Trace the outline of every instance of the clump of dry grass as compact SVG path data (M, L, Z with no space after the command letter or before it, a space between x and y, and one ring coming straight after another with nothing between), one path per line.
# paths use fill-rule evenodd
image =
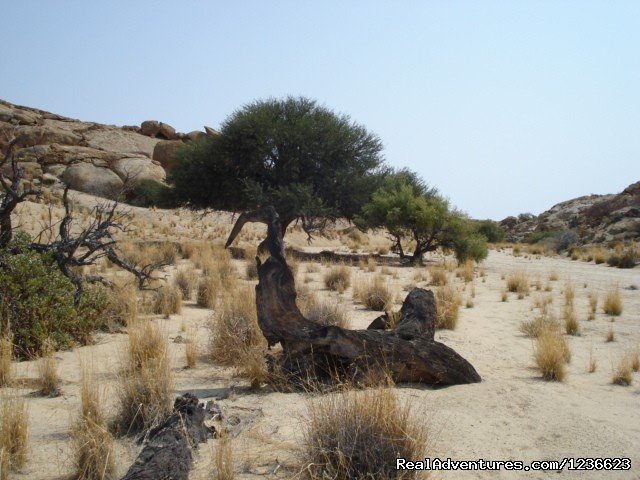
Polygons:
M520 270L510 274L507 278L507 288L509 292L513 292L518 294L518 298L521 299L528 294L530 289L529 285L529 281L526 272Z
M197 337L195 328L190 328L187 333L187 339L185 343L185 350L186 368L190 369L195 367L197 358Z
M176 274L173 281L175 286L180 290L183 299L188 300L192 298L192 295L197 283L197 277L194 269L190 266L179 269Z
M632 365L630 360L628 356L623 356L619 361L617 366L615 367L612 378L612 383L623 386L631 386L633 379L633 374Z
M573 285L569 283L568 282L565 286L564 290L565 306L573 306L575 294L575 291Z
M137 289L134 283L130 281L116 283L108 292L106 310L105 308L106 324L111 331L115 330L119 327L126 326L136 321L138 313L138 302Z
M10 335L5 334L0 337L0 387L10 385L13 376L12 373L12 366L13 346L12 339Z
M81 408L80 416L71 428L70 434L73 452L75 471L75 478L82 480L102 480L111 478L115 472L113 438L110 433L103 414L99 389L93 369L88 367L83 362L82 367L82 376L80 388Z
M202 307L211 309L215 306L218 292L221 286L220 281L217 277L210 275L206 275L201 278L198 284L197 295L197 304Z
M320 271L320 267L318 264L314 263L308 263L306 267L306 272L309 273L316 273Z
M636 372L640 371L640 351L639 349L635 349L629 356L632 370Z
M549 281L557 281L559 277L558 278L558 274L556 270L553 269L549 271L548 276Z
M167 317L172 314L179 314L182 309L182 298L183 300L181 289L175 285L166 285L159 290L156 294L153 309L154 314L161 314L167 316Z
M366 266L367 271L372 273L376 271L377 269L377 264L376 259L372 257L368 257L367 261Z
M428 270L431 277L431 285L439 286L443 286L447 285L448 281L448 276L446 270L441 266L432 266L428 268Z
M553 329L558 331L560 327L556 319L549 313L543 313L531 320L526 320L520 323L520 331L529 338L538 338L542 332Z
M467 260L457 269L456 276L463 279L467 283L473 281L474 271L474 260Z
M123 370L120 376L119 388L119 410L115 425L117 432L124 434L139 432L159 422L169 414L171 410L173 379L171 369L166 336L153 321L138 321L129 328L129 340L128 349Z
M597 311L598 297L596 292L590 292L588 296L589 301L589 305L590 311L589 310L588 320L594 320Z
M54 343L50 340L46 340L43 344L41 351L41 356L38 363L38 367L40 390L40 394L47 396L58 396L60 393L60 389L61 381L57 372Z
M587 368L588 373L593 373L596 371L597 367L597 363L593 355L593 351L591 349L589 357L589 361L588 370Z
M508 292L506 288L501 291L501 302L507 302L508 300Z
M0 451L3 455L3 471L17 471L26 464L28 443L28 418L27 405L24 398L12 395L2 398L0 408Z
M608 291L604 299L603 306L603 310L605 314L612 316L620 316L623 310L622 301L618 287L616 287Z
M383 277L378 275L372 279L368 278L357 282L354 288L354 298L356 298L368 309L376 311L382 311L389 310L393 303L395 296L391 289L388 287L387 283Z
M609 327L609 329L605 338L605 341L608 342L614 342L615 340L615 335L614 331L612 327Z
M566 333L570 335L578 335L580 326L577 317L573 308L571 305L566 305L564 308L564 324Z
M436 328L441 328L454 330L457 325L461 300L459 293L453 286L445 286L437 289L435 296L436 302L436 308L437 312L436 317Z
M230 440L227 433L223 431L218 438L217 446L216 446L214 459L215 465L214 480L234 480L235 476L233 462L233 452Z
M324 275L324 285L330 290L342 293L350 286L351 278L351 273L349 267L343 265L331 267Z
M608 252L603 248L596 248L592 250L592 253L593 259L596 264L600 264L605 263L608 257Z
M319 301L315 294L311 294L306 296L302 302L298 302L302 314L309 320L327 326L331 325L338 326L342 328L347 328L348 324L348 317L345 309L334 302L324 301Z
M472 299L470 298L468 298L465 305L467 309L473 308L474 307L474 303Z
M551 328L541 330L536 340L534 355L536 363L545 380L562 381L565 376L565 364L571 356L566 341L558 329Z
M249 379L254 389L269 378L264 353L266 342L257 322L255 303L246 301L252 294L251 287L245 289L237 290L221 300L219 307L212 317L209 323L210 334L209 349L210 358L221 365L232 366L236 367L241 375Z
M363 391L350 390L337 394L322 396L309 403L309 418L304 447L304 463L311 479L337 478L346 479L393 478L417 478L414 471L399 471L395 470L396 458L417 459L422 457L427 446L428 436L427 428L420 417L416 416L412 403L399 401L393 389L377 388Z

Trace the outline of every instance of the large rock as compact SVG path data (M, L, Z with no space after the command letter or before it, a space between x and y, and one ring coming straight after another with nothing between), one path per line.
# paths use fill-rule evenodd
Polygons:
M156 137L160 129L160 122L153 120L148 120L141 123L140 132L143 135L151 137Z
M159 162L165 170L169 170L174 167L174 163L173 155L180 147L184 146L184 142L177 140L164 140L157 143L154 149L153 155L153 159Z
M204 132L195 130L183 135L186 141L195 141L202 138L204 138L208 135Z
M93 148L111 152L131 154L141 154L151 158L156 144L159 140L130 131L114 128L98 129L85 133L85 136L88 146Z
M132 158L124 158L117 160L113 166L113 170L120 178L124 183L135 185L141 181L147 179L154 180L160 182L164 182L166 178L165 170L156 162L144 157L134 157Z
M14 129L16 140L16 147L18 148L55 143L65 145L79 145L83 140L82 136L75 133L69 130L48 126L19 126Z
M109 169L98 167L88 163L77 163L67 168L62 176L63 182L71 188L82 192L107 198L114 199L122 192L124 185L119 176Z

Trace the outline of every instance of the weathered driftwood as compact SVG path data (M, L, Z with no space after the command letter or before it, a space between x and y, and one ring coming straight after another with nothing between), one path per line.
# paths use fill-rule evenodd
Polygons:
M388 374L394 382L420 382L433 385L448 385L478 382L482 379L471 364L449 347L434 340L436 306L432 292L416 288L409 293L402 307L399 322L394 330L349 330L334 326L322 326L305 318L296 305L296 292L293 275L287 264L278 216L273 207L265 207L259 210L243 213L238 219L226 243L228 248L247 222L259 222L267 224L268 230L266 241L270 256L263 264L257 257L259 283L256 287L256 299L258 323L270 347L281 342L283 354L274 367L291 380L324 379L342 376L357 381Z
M166 419L163 423L149 432L146 445L128 471L122 480L188 480L189 474L193 461L191 450L199 443L204 442L214 434L213 429L204 424L208 414L203 404L199 403L197 397L188 393L175 399L173 414Z

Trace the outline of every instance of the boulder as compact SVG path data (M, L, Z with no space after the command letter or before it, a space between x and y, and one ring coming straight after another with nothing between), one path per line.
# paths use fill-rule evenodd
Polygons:
M171 126L165 123L160 123L160 127L157 136L163 138L167 140L174 140L178 139L178 136L175 129Z
M64 172L68 167L67 165L59 164L51 164L47 165L44 165L43 167L45 174L50 174L55 176L56 177L61 177Z
M58 180L57 176L50 173L44 173L42 176L42 183L45 185L51 185L55 184Z
M89 194L114 199L122 192L124 185L120 177L110 170L105 168L97 167L89 163L78 163L68 167L64 172L62 176L63 182L71 188Z
M19 126L15 128L16 144L17 148L56 143L63 145L79 145L83 140L82 136L75 133L69 130L48 126Z
M136 154L144 155L151 158L155 145L160 140L143 135L137 133L116 128L102 128L86 132L85 136L88 146L97 149L115 153Z
M43 163L42 161L48 153L50 149L50 145L35 145L35 146L23 148L16 151L14 155L18 161L27 162L38 162Z
M141 123L140 132L143 135L151 137L156 137L160 129L160 122L153 120L148 120Z
M205 131L207 136L211 136L214 137L220 135L220 133L216 130L207 126L204 126Z
M172 156L175 152L178 149L184 145L184 143L178 140L162 140L157 143L154 149L153 156L152 158L160 163L165 169L170 170L174 164Z
M184 139L188 141L194 141L207 136L208 135L204 132L200 131L195 130L197 131L192 131L186 134L184 134Z
M113 170L123 182L129 183L136 185L141 181L147 179L154 180L160 182L164 182L166 178L165 170L159 165L144 157L133 157L131 158L124 158L117 160L113 166Z

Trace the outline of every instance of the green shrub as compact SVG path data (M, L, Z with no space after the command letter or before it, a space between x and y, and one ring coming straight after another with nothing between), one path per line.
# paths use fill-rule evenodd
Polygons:
M79 305L75 308L73 300L75 289L72 283L60 273L50 255L37 253L24 248L29 241L28 235L20 234L9 247L19 247L23 253L15 254L0 249L0 335L9 333L13 336L14 354L17 358L27 358L39 355L45 341L49 338L57 348L68 348L75 342L88 342L91 337L91 332L97 327L106 302L106 296L101 289L88 288L82 298Z
M505 232L498 223L491 220L482 220L477 223L477 233L481 234L486 238L488 242L495 243L504 241L505 237Z
M143 207L155 206L161 208L175 208L177 204L172 188L162 183L152 179L144 179L135 187L131 193L129 202L133 205Z
M635 266L637 259L637 254L633 248L629 248L620 255L612 254L607 260L608 265L613 266L619 268L632 268Z

